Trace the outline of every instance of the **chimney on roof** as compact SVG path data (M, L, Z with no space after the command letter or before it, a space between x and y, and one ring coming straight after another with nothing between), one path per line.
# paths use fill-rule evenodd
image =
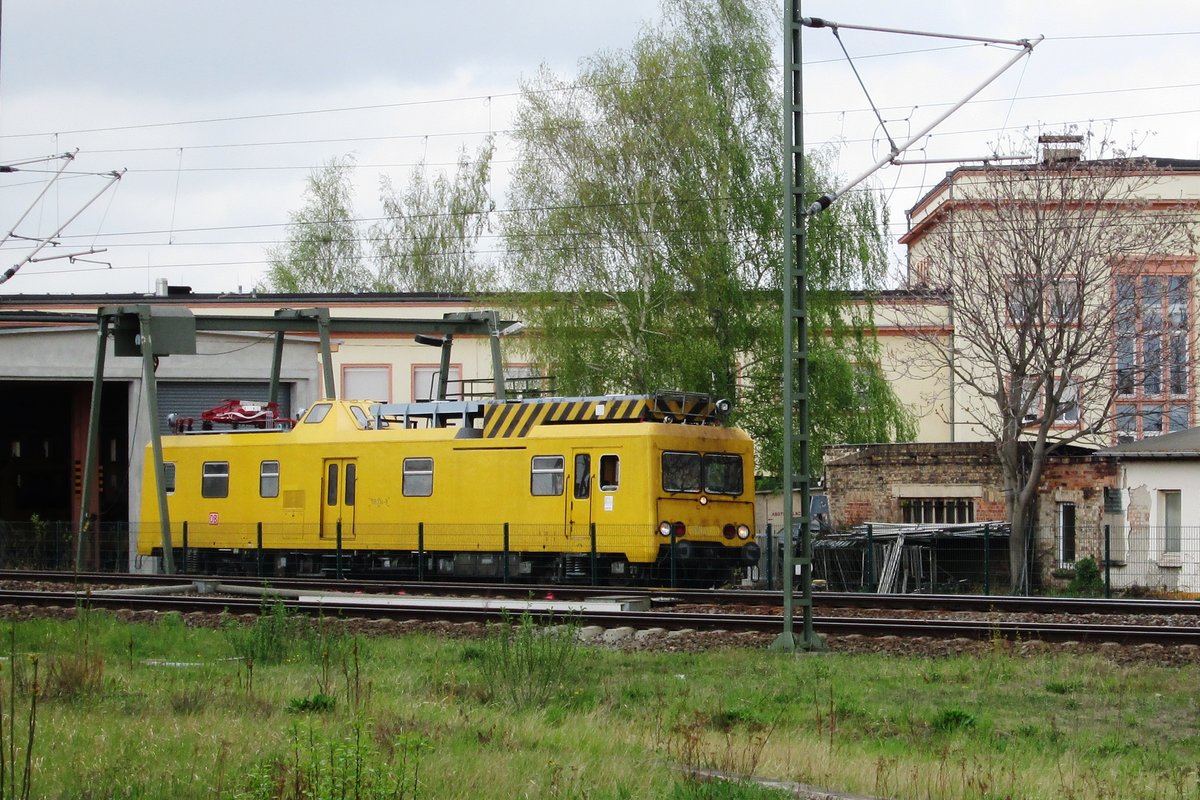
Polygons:
M1042 147L1042 164L1049 165L1078 162L1081 158L1084 136L1076 134L1052 135L1045 134L1038 136L1038 142Z

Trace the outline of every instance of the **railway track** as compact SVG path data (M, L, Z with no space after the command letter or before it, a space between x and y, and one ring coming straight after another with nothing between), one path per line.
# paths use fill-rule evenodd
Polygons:
M993 619L928 619L817 615L813 618L816 632L831 637L867 637L1103 643L1200 647L1200 625L1131 624L1127 622L1038 621ZM258 614L262 607L262 598L226 595L12 590L0 590L0 616L13 609L72 608L81 605L112 610L211 614ZM773 634L782 631L782 616L774 613L737 613L709 610L699 611L659 608L646 611L606 610L568 611L571 600L566 600L561 612L538 611L530 612L545 618L610 629L720 631L740 633ZM381 595L379 604L370 602L370 595L330 595L302 598L293 596L280 601L297 613L377 620L476 623L495 623L515 613L480 603L449 602L417 606L397 605L394 595Z
M783 607L782 592L750 589L701 590L666 588L633 588L477 583L371 581L310 578L269 578L97 573L79 573L0 570L0 586L10 582L60 585L77 580L80 586L109 585L174 585L195 580L220 582L234 585L328 592L527 598L552 596L561 599L582 599L604 594L647 598L654 607L695 606L762 608ZM814 594L814 613L837 609L873 609L1005 614L1113 615L1200 616L1200 600L1120 599L986 595L883 594L818 592Z

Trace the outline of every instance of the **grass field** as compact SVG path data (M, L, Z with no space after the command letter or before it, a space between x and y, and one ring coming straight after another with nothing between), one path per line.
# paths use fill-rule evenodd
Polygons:
M393 638L351 636L331 622L303 622L272 606L255 622L194 629L172 614L154 624L126 625L103 613L82 611L74 621L0 623L0 748L0 798L727 798L733 800L790 796L752 784L699 783L687 778L687 768L709 768L888 798L1200 798L1200 671L1195 667L1128 666L1095 658L1017 657L1000 641L985 656L928 659L843 655L793 656L764 651L629 654L582 647L568 625L545 632L520 619L479 639L449 640L419 634Z

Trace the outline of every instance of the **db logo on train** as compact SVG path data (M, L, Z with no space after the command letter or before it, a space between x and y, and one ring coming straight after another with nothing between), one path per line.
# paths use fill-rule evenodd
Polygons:
M208 520L210 525L217 525L219 522L219 514L214 512L209 514Z

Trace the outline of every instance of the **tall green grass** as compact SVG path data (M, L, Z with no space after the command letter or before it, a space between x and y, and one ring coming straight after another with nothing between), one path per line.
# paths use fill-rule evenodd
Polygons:
M728 800L789 796L749 781L755 776L901 800L995 800L999 798L1200 799L1200 668L1118 664L1093 657L1019 657L1001 642L984 656L931 659L837 654L792 657L765 651L625 654L581 645L571 626L540 626L526 615L491 628L483 638L443 639L416 634L390 638L349 635L336 619L305 620L269 604L254 622L227 621L215 628L196 628L177 615L164 615L154 624L124 625L108 614L82 609L74 621L0 624L10 658L0 663L0 798L158 798L220 800L370 798L542 798ZM713 782L689 778L697 769L729 773L734 780Z

